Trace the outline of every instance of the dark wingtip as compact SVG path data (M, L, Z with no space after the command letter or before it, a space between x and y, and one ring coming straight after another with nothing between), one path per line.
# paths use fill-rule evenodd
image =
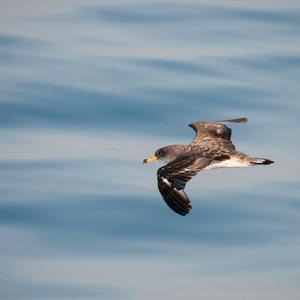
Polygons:
M222 121L219 122L230 123L246 123L248 122L248 118L244 117L240 117L242 118L231 119Z
M183 190L177 190L176 188L172 188L170 184L165 182L159 176L158 181L158 188L165 202L173 211L182 216L183 216L187 215L192 207L190 200L186 194Z
M226 120L215 121L211 121L203 122L204 121L194 122L190 123L188 126L194 129L196 128L195 123L208 123L206 122L211 123L209 122L215 123L213 122L226 124L229 123L246 123L248 122L248 118L244 117L241 117L241 118L230 119Z
M238 123L247 123L248 122L248 118L244 117L243 117L241 118L240 118L233 120L233 122Z
M173 208L172 207L172 211L176 213L176 214L181 216L185 216L189 214L190 210L183 211L181 210L177 210ZM168 206L170 207L169 204Z

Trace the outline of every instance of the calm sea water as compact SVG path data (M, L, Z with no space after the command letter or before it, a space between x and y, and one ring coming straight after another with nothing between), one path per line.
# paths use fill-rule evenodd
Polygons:
M300 52L300 4L296 1L198 1L107 1L78 0L42 1L0 1L0 291L0 298L6 300L23 299L203 299L207 300L236 299L300 299L300 178L299 174ZM255 156L273 159L276 163L272 166L240 169L216 170L199 174L186 188L194 206L188 217L176 216L163 202L156 186L156 165L142 166L141 161L163 145L174 143L189 143L195 134L186 125L193 121L243 117L249 117L248 125L233 125L233 140L240 150Z

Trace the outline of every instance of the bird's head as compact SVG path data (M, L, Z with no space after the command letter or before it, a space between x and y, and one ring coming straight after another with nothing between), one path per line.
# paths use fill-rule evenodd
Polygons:
M143 160L143 164L148 163L159 161L162 161L169 162L169 161L174 159L176 157L172 157L174 156L174 154L172 150L172 146L165 146L167 147L158 148L160 149L156 150L155 154Z

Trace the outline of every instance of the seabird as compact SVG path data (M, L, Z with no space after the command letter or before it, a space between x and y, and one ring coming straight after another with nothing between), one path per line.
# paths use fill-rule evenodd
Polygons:
M185 215L189 213L190 209L192 208L190 200L184 190L187 182L200 171L228 167L243 167L259 165L268 165L273 163L272 160L261 158L255 158L241 152L236 149L231 140L231 129L225 125L231 123L246 123L248 118L238 118L229 120L206 122L202 121L188 124L196 133L192 142L188 145L171 145L163 147L157 150L153 156L143 160L143 163L148 163L160 160L168 163L158 169L157 174L158 188L165 202L172 210L181 215Z

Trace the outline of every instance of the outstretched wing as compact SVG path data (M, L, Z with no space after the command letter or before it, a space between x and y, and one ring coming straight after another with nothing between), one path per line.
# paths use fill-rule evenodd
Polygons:
M158 188L163 198L169 207L177 213L181 215L186 215L192 207L189 198L183 190L187 182L201 170L207 166L214 160L223 160L229 158L224 156L214 157L208 157L201 155L198 153L184 153L171 162L164 166L158 169L157 174Z
M220 145L221 141L225 146L235 149L231 141L231 129L225 125L228 123L245 123L248 121L247 118L239 118L237 119L233 119L220 121L206 122L195 122L188 125L195 130L196 134L192 144L198 144L204 141L210 143L214 143L216 140Z

